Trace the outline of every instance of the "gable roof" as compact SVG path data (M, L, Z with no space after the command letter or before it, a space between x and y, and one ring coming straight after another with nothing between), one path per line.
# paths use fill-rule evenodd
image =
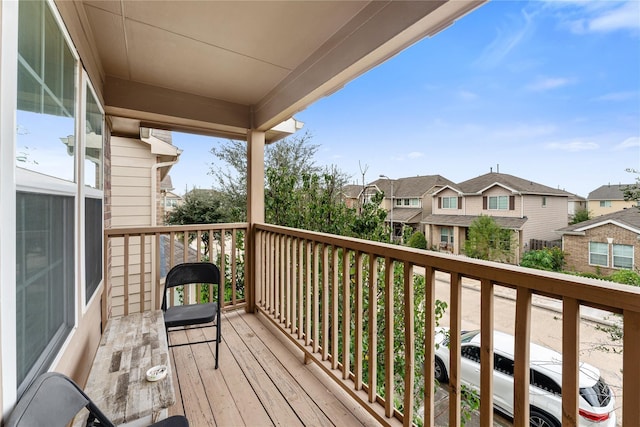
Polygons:
M624 200L624 196L623 192L628 186L632 186L635 184L613 184L615 185L607 184L609 185L604 185L589 193L587 199L592 200Z
M428 175L424 176L420 176L401 178L393 180L393 198L420 198L426 193L433 191L434 187L439 187L447 185L455 186L455 183L440 175ZM376 186L385 193L385 197L390 195L390 180L382 178L368 184Z
M494 172L491 172L460 183L456 186L466 194L478 194L495 185L499 185L512 191L522 194L551 195L558 196L570 196L568 192L550 187L528 180L511 175Z
M628 208L585 221L562 228L557 231L563 234L582 234L586 230L608 224L613 224L629 230L636 233L640 234L640 209L634 208Z
M341 192L342 191L343 195L347 198L355 199L359 197L361 192L362 192L363 188L361 185L353 184L343 185Z

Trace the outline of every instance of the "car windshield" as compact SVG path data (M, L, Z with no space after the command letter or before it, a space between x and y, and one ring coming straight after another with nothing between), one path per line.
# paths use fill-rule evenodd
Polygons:
M466 333L464 330L461 336L461 342L463 343L467 343L471 341L474 337L478 335L480 331L479 330L476 330L472 331L467 331Z

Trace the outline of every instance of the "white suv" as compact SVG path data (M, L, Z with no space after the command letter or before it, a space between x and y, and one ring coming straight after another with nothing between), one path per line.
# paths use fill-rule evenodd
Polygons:
M562 371L562 355L554 350L531 343L530 348L530 426L541 426L560 427L562 418L561 395ZM598 368L581 362L579 374L579 426L616 426L616 415L614 410L615 398L610 388L601 377ZM493 384L495 409L509 416L513 416L514 336L494 331L494 373ZM460 373L461 383L479 392L480 382L480 330L463 332L461 339L461 358ZM448 328L439 328L436 334L435 378L441 383L448 381L449 356Z

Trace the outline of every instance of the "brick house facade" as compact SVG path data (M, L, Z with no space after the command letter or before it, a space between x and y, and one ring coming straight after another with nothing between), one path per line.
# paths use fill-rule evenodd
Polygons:
M559 230L562 235L562 247L565 254L565 269L572 271L609 275L622 268L621 264L627 265L631 261L631 270L637 270L640 266L640 210L632 208L626 209L573 225Z

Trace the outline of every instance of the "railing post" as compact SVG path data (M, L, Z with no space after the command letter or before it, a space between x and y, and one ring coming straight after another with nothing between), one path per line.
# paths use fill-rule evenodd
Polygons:
M529 416L530 412L529 407L530 359L530 336L531 314L531 306L532 294L530 288L517 288L516 305L514 363L514 426L519 427L524 427L529 425Z
M562 425L569 427L578 425L578 399L579 377L579 331L580 309L577 299L565 297L563 300L563 329L562 340L563 338L562 351L563 356L562 365Z
M480 382L482 399L480 401L480 417L482 426L493 426L493 382L494 360L493 350L494 312L494 285L490 280L484 279L481 282L481 356L480 360L481 364Z
M633 425L640 420L640 362L640 340L637 339L640 332L640 313L636 311L625 310L623 314L624 325L623 348L623 421L623 425Z

